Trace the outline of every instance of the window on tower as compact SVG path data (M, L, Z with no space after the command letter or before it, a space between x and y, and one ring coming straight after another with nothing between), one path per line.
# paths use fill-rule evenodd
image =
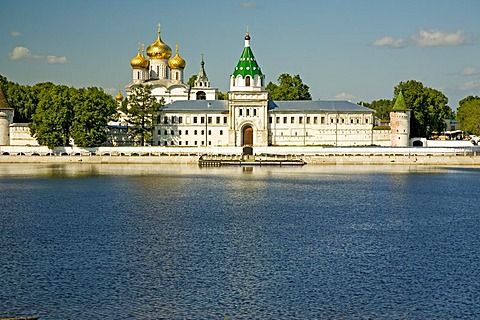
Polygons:
M251 82L250 76L247 76L245 79L245 86L250 86L250 80Z
M203 91L198 91L196 94L196 100L206 100L206 93Z

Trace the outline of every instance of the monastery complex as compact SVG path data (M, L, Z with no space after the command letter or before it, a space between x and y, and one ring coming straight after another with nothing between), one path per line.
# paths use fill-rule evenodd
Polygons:
M330 146L334 147L359 146L408 147L410 143L410 112L406 107L401 93L391 114L390 129L377 130L374 110L356 104L350 101L331 100L271 101L265 88L265 75L253 53L250 33L245 35L238 63L232 67L233 71L225 81L229 81L228 100L218 100L218 89L212 87L206 72L203 57L200 64L200 68L193 86L186 84L184 72L187 63L180 55L177 43L174 56L171 47L162 41L159 25L156 39L144 50L139 47L136 56L131 59L132 81L125 86L126 96L130 96L134 87L138 85L148 85L152 87L151 94L159 101L163 100L165 105L158 112L156 124L149 145L168 147L266 147L270 146L289 147ZM12 124L13 111L3 103L0 109L0 145L38 145L35 139L30 136L27 124ZM124 114L119 121L109 123L110 134L106 146L133 146L127 135L128 127ZM116 99L119 106L123 103L124 97L119 91Z
M166 106L159 111L157 124L154 132L152 145L161 146L249 146L253 147L278 146L409 146L409 136L410 112L401 103L392 114L391 130L375 130L375 115L373 110L348 101L323 101L319 100L291 101L270 101L265 86L265 75L254 55L251 45L251 37L248 32L245 36L243 50L237 63L229 77L229 85L228 100L218 100L218 90L212 87L206 73L203 59L193 88L184 82L185 60L180 57L177 44L174 58L170 46L162 41L159 28L156 40L146 48L146 57L139 47L138 54L130 62L132 69L132 82L126 86L127 97L131 94L132 86L140 84L152 85L152 93L160 102L162 98ZM119 123L118 130L125 128L126 123ZM122 141L117 140L110 143L122 145ZM120 93L117 97L119 104L123 98Z

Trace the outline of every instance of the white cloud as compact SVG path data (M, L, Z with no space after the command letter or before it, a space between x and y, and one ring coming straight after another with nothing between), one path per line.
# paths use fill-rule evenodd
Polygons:
M373 46L377 47L381 47L385 46L395 48L400 48L404 47L408 44L407 43L406 39L400 38L395 38L387 36L377 40L373 43Z
M428 30L420 29L416 34L403 38L394 38L389 36L385 36L373 42L373 46L377 47L381 47L402 48L408 46L424 47L447 46L457 46L470 44L472 41L463 31L451 32L451 33L434 30Z
M335 97L336 99L341 100L351 100L357 97L353 95L345 92L342 92L338 94Z
M242 8L247 9L254 9L258 8L257 3L254 1L248 1L246 2L241 2L240 5Z
M17 38L21 37L21 33L17 31L11 31L10 34L12 36L16 38Z
M52 64L66 64L68 62L66 57L64 56L59 57L51 55L49 56L47 56L46 59L47 63Z
M480 80L474 80L465 83L459 86L460 90L464 91L468 91L480 88Z
M464 31L459 31L451 33L443 32L435 30L426 30L420 29L418 33L412 37L416 46L424 47L443 46L454 46L465 45L470 43L470 39L465 35Z
M480 74L480 70L479 68L471 67L466 67L461 71L461 75L475 75Z
M27 59L39 59L43 58L41 56L33 55L29 49L25 47L24 47L21 46L13 48L13 49L9 54L10 59L14 60Z
M50 64L64 64L68 63L67 57L63 56L60 57L51 55L45 57L45 56L34 55L28 48L20 46L17 47L13 48L11 52L9 54L10 59L15 60L20 60L24 59L29 60L42 60Z

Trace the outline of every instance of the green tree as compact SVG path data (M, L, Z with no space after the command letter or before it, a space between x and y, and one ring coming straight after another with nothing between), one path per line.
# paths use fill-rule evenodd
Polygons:
M470 134L476 135L480 135L480 97L476 96L469 96L459 101L459 106L457 110L457 119L459 122L462 130Z
M155 119L159 110L163 105L163 100L159 102L151 93L152 86L145 86L140 84L132 86L131 93L124 104L122 110L125 114L127 123L130 125L128 133L131 138L142 146L151 139L155 123Z
M107 126L108 122L116 112L116 103L113 97L97 87L91 87L89 88L76 90L75 94L72 98L74 115L71 130L72 136L76 145L83 147L94 147L99 146L106 141L107 135Z
M305 84L303 84L302 80L299 75L292 76L288 74L281 74L278 79L278 85L271 82L267 83L266 89L269 93L269 100L312 100L311 95L309 91L309 87Z
M190 87L194 87L195 82L197 78L197 74L193 75L189 78L189 79L187 83Z
M223 93L219 91L218 94L218 99L221 100L228 100L228 93Z
M32 117L32 122L28 123L33 135L41 145L46 145L52 149L57 146L65 146L70 144L70 130L73 119L73 106L71 97L74 93L75 89L61 85L51 87L48 92L42 91L35 114Z
M453 115L451 108L447 105L448 99L443 93L435 89L424 87L422 83L415 80L410 80L405 82L401 82L394 88L394 101L396 98L401 90L402 91L405 99L406 107L412 110L411 127L411 136L426 137L431 136L433 132L440 132L445 130L446 126L446 120L450 119Z
M392 110L394 103L394 101L386 99L382 99L378 100L375 100L370 103L363 102L359 102L358 104L371 109L375 110L375 117L376 117L382 120L389 120L390 118L390 111Z
M8 105L15 110L14 118L14 122L26 123L31 121L32 116L35 112L36 106L38 102L34 93L31 87L22 85L9 81L6 77L0 76L0 84L7 100Z

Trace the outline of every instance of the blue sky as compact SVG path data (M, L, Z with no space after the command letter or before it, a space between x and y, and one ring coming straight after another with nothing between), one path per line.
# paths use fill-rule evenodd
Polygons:
M250 33L252 49L268 81L275 82L281 73L299 74L309 87L314 99L348 99L357 102L393 97L393 89L399 82L414 79L447 95L451 107L455 109L459 100L469 95L480 95L480 0L330 0L237 0L171 1L43 0L0 0L0 74L15 82L31 85L47 81L75 87L98 86L115 95L119 85L123 87L131 81L132 72L129 62L136 54L138 41L144 43L146 47L156 39L157 23L162 24L162 40L174 50L175 42L179 44L180 56L186 60L185 80L199 71L201 54L205 55L206 70L212 85L224 93L228 91L228 80L243 49L243 39L248 25Z

